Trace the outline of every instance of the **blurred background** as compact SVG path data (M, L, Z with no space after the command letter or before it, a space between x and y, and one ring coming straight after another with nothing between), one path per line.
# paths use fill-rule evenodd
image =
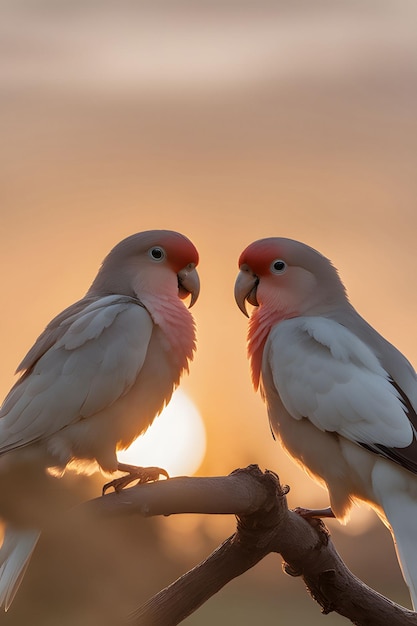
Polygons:
M198 353L182 389L203 417L206 452L196 473L216 476L253 463L276 471L291 487L290 506L326 506L328 497L285 457L270 435L265 408L251 387L245 344L247 321L234 304L233 289L239 252L254 239L266 236L292 236L322 251L338 267L355 307L416 365L417 361L416 290L417 42L415 34L417 7L414 0L272 0L155 0L151 2L128 0L0 0L1 224L0 249L2 273L0 390L4 396L13 382L13 371L49 319L86 292L103 257L119 240L134 232L156 228L176 229L190 237L200 251L201 296L193 310L198 327ZM87 520L79 510L42 537L13 607L0 623L10 626L28 623L88 626L120 623L124 615L203 558L234 530L234 518L180 516L176 518ZM191 626L232 623L269 625L292 620L333 626L347 621L335 615L322 616L299 582L282 574L279 557L273 555L226 588L184 622ZM329 524L335 544L354 573L393 600L410 606L388 532L365 507L360 507L347 527ZM103 478L64 478L81 500L99 496Z

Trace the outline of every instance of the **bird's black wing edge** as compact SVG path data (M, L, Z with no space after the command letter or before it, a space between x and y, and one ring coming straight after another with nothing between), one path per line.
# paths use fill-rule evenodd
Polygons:
M390 447L380 444L371 444L360 442L356 442L366 449L398 464L417 475L417 414L409 399L401 388L391 377L389 381L394 386L401 398L404 408L413 430L413 438L411 444L404 448Z

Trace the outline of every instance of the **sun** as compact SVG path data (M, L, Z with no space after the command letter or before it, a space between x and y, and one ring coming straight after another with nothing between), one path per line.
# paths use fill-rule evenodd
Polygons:
M146 432L132 443L126 450L118 452L117 456L120 462L143 466L157 466L166 469L170 476L191 475L197 470L203 460L206 448L206 434L202 418L197 408L188 396L178 388L174 393L169 403Z

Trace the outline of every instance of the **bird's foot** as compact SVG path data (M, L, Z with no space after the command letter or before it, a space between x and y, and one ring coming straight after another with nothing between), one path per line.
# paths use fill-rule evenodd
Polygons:
M293 511L308 522L318 533L322 544L327 545L330 537L330 533L323 521L322 518L336 518L331 508L331 507L320 509L308 509L301 507L297 507Z
M169 479L169 475L164 469L157 467L140 467L122 463L118 463L117 469L121 471L127 472L127 475L115 479L105 484L102 489L102 495L105 495L108 489L113 488L115 492L119 492L132 482L138 481L138 484L142 484L159 480L160 476L164 476Z
M320 518L336 518L330 506L322 509L309 509L301 507L294 508L295 513L299 515L305 519Z

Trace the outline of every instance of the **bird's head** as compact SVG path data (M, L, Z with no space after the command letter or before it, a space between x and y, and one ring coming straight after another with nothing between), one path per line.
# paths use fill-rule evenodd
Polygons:
M200 287L199 277L196 269L199 259L197 250L190 240L183 235L174 231L160 230L153 230L138 233L124 239L113 248L104 260L102 265L90 289L88 294L97 295L117 294L134 296L140 299L149 293L170 295L177 294L179 298L184 299L191 295L190 308L198 298Z
M246 301L256 307L266 306L280 313L282 318L323 313L329 307L346 300L346 293L335 269L328 259L312 248L302 243L289 239L272 237L255 241L243 251L239 259L239 272L235 286L235 299L242 312L247 316Z

